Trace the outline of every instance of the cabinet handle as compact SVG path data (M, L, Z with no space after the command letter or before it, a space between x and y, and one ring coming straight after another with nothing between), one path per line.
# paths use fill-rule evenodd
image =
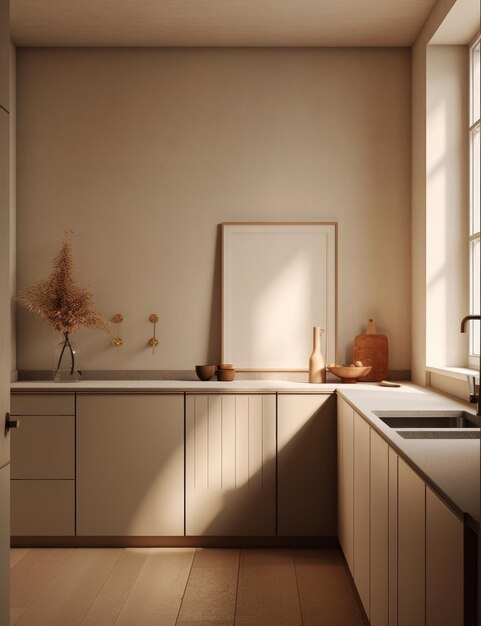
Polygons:
M5 434L7 434L11 428L18 428L20 425L20 420L16 419L11 419L9 414L8 411L5 415Z

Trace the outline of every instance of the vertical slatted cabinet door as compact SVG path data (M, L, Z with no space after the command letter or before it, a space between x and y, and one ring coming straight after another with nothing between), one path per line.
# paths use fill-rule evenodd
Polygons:
M425 626L425 484L422 480L403 460L399 458L398 467L398 626Z
M387 626L388 622L389 561L388 557L389 541L389 445L371 428L371 461L370 484L371 491L370 506L370 592L370 620L371 626Z
M186 534L192 536L208 535L213 536L275 536L276 479L276 400L274 394L244 395L189 395L186 399Z
M367 422L358 414L354 412L354 577L355 584L368 618L370 615L370 491L370 428Z
M464 545L464 528L463 523L427 486L426 491L426 626L462 626L464 622L463 602L464 598L464 561L463 557Z

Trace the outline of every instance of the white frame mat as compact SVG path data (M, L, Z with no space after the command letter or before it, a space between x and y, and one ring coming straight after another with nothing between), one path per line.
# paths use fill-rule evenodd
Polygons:
M330 222L260 223L222 223L222 362L232 364L238 371L307 371L312 347L312 328L317 325L325 329L320 343L327 363L336 362L337 314L337 223Z

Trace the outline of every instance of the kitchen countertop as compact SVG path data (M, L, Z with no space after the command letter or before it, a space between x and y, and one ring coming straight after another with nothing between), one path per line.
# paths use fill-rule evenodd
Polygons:
M231 382L219 382L215 380L205 382L185 380L113 380L85 380L72 383L66 383L47 381L23 381L11 383L11 391L16 392L44 392L53 391L84 392L88 393L97 392L159 392L170 393L174 392L215 393L258 393L262 392L273 393L279 392L298 393L334 393L339 385L334 383L316 384L276 380L235 380Z
M237 380L232 382L173 380L106 380L86 380L73 383L60 383L41 381L25 381L11 383L11 391L17 392L139 393L143 392L172 393L178 392L201 393L331 393L338 392L400 455L470 527L479 533L480 505L480 439L404 439L396 431L385 424L375 415L373 411L406 410L465 410L472 413L477 412L474 405L451 398L434 390L403 382L401 388L384 388L375 384L363 383L354 385L337 383L315 384L274 380Z
M376 416L373 411L426 410L464 410L476 414L476 405L456 400L427 388L405 385L398 389L378 388L374 390L356 385L349 388L346 384L338 392L400 455L472 529L479 533L480 505L480 439L405 439Z

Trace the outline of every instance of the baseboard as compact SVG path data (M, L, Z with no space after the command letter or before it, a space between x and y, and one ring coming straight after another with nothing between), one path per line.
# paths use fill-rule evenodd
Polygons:
M219 548L339 548L338 538L334 536L321 537L317 536L305 536L301 537L281 536L272 537L262 536L137 536L55 536L12 536L11 541L11 548L36 548L57 547L61 548L74 547L80 548L137 547L194 547Z

